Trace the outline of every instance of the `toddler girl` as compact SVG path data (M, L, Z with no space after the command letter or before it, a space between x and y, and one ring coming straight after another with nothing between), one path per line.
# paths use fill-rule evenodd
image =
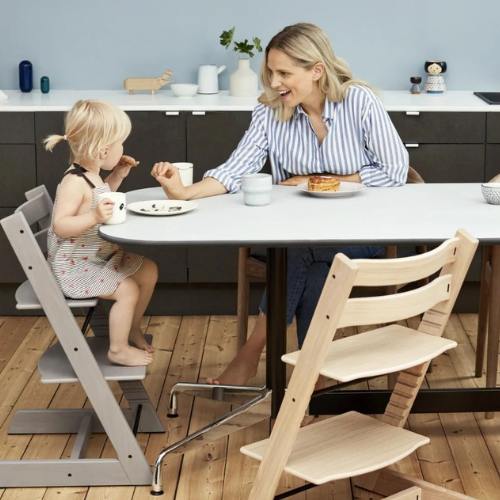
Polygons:
M71 164L64 174L57 190L51 226L48 233L48 261L65 296L78 299L96 297L115 301L110 310L109 321L110 344L108 357L111 362L127 366L148 365L152 360L153 348L146 340L140 328L141 320L152 295L157 279L157 267L155 263L141 256L125 252L118 246L102 239L98 234L98 227L112 216L113 202L109 199L98 200L99 194L117 190L123 180L137 163L131 156L123 156L123 143L130 133L131 123L126 113L109 104L97 101L81 100L76 103L65 117L65 135L51 135L45 139L45 148L50 151L61 141L67 141L71 152ZM112 172L103 181L100 175L101 170Z

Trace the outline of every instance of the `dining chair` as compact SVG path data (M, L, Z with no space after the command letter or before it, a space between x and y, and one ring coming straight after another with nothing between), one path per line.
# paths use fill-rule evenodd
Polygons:
M80 382L93 408L41 409L25 409L16 411L8 427L8 434L77 434L69 458L0 460L0 487L66 486L95 485L130 485L149 484L152 478L151 469L135 436L136 432L165 432L142 383L146 373L146 367L128 367L111 364L107 359L108 339L95 328L93 337L85 336L92 313L88 313L83 328L79 327L72 310L82 308L91 310L100 305L97 298L77 300L66 298L59 287L46 260L46 248L47 231L51 220L53 204L45 186L39 186L26 193L27 201L17 208L14 213L2 219L0 223L27 277L26 281L20 285L15 294L18 310L40 310L45 314L58 340L43 354L38 363L38 370L42 383L62 384ZM92 432L105 432L116 452L117 458L84 458L88 441ZM127 409L121 409L108 384L110 380L118 382L129 405Z
M336 255L301 350L284 355L281 360L294 367L281 407L269 438L241 447L242 454L261 461L249 498L253 500L268 500L273 498L283 471L308 482L301 490L331 481L351 478L355 498L413 498L468 498L427 482L398 474L388 467L429 442L429 438L410 431L404 427L431 359L456 346L456 341L441 337L479 241L460 229L455 236L429 252L419 255L396 259L368 259L352 260L342 254ZM345 383L364 380L385 374L398 372L397 380L383 415L379 419L352 411L300 427L319 375ZM395 294L358 298L349 298L353 287L391 286L404 282L419 281L430 276L430 282L412 290ZM337 329L357 325L376 325L399 321L424 313L417 330L395 323L336 340ZM283 498L299 491L295 490L278 495Z
M248 327L250 288L250 283L265 283L266 279L266 262L251 254L251 249L248 247L240 247L238 251L237 292L237 329L238 347L240 347L247 341ZM413 167L409 167L407 183L425 183L424 179ZM385 255L388 258L397 258L397 245L387 245ZM417 254L427 252L427 246L423 245L418 245L416 249ZM396 293L394 287L387 287L387 294Z

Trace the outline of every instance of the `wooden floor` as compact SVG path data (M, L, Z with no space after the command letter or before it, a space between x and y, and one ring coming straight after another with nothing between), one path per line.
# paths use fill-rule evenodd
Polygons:
M151 464L162 446L176 441L227 410L227 404L179 396L179 419L165 419L169 388L178 381L193 381L218 374L236 352L235 317L195 317L146 317L147 331L154 335L155 358L145 385L167 429L163 435L140 435L140 441ZM12 413L19 408L81 407L86 405L86 398L79 386L72 384L58 386L41 384L36 370L37 359L55 339L46 319L26 317L0 317L0 459L39 458L56 458L69 455L73 439L68 435L38 436L7 436L6 431ZM483 414L464 413L460 414L428 414L412 415L409 420L410 429L431 437L431 443L398 464L400 469L450 489L486 500L500 499L500 415L492 420L485 420ZM256 472L257 463L239 453L240 445L266 437L270 423L266 421L181 456L172 456L166 462L164 472L165 500L246 499ZM453 315L445 335L458 341L458 347L434 361L432 373L427 375L427 387L484 386L484 379L472 378L477 315ZM150 498L149 487L80 487L76 488L60 488L0 489L0 500L111 499L121 500ZM302 492L290 498L297 500L349 499L350 486L348 480ZM101 434L95 434L89 444L87 457L113 457L113 449ZM300 481L284 475L280 487L281 491L301 485ZM371 388L385 388L385 377L369 382ZM260 384L264 379L264 364L262 361L255 382ZM116 398L121 397L118 385L112 385ZM294 331L289 331L290 348L293 348ZM345 329L345 336L355 332L351 329Z

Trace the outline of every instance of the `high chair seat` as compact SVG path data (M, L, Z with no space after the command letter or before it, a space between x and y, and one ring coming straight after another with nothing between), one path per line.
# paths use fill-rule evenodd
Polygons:
M415 366L430 360L448 350L457 346L455 341L445 338L426 334L397 324L393 324L338 340L331 343L327 357L320 370L320 374L329 378L344 382L396 372ZM285 355L281 357L285 363L295 366L301 351L296 351Z
M370 472L392 464L407 456L419 447L429 443L430 439L402 428L393 426L357 412L352 411L300 428L291 453L283 470L313 484L321 484ZM269 438L241 448L241 452L257 460L261 461L268 446Z
M17 288L15 293L16 309L21 310L30 310L43 309L29 281L26 280ZM98 298L77 299L66 298L66 304L71 308L89 308L97 306Z

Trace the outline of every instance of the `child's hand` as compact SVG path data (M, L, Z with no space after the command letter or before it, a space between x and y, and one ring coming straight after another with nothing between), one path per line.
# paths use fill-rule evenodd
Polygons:
M106 198L101 200L95 208L94 213L97 223L100 224L104 223L111 218L113 211L114 202L110 199Z
M113 169L113 173L117 175L122 179L127 177L132 167L136 167L140 162L135 160L133 157L127 155L123 155L117 164Z
M151 174L163 188L169 199L178 199L180 200L187 199L187 189L182 183L178 170L175 166L168 162L158 162L160 163L155 163L152 169Z

